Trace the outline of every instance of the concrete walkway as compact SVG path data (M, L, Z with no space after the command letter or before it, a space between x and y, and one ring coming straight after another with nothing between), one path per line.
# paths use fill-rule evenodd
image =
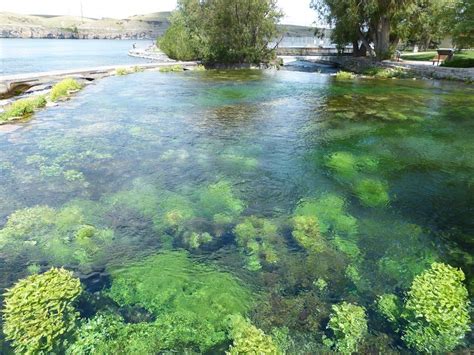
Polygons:
M7 75L5 76L0 76L0 97L21 88L29 88L40 85L43 85L57 81L67 77L72 77L91 81L103 77L113 75L117 69L122 68L130 70L137 68L141 70L151 70L172 65L180 65L184 67L193 67L198 65L198 61L186 62L175 61L171 62L139 63L124 65L101 66L97 67L81 68L32 73Z

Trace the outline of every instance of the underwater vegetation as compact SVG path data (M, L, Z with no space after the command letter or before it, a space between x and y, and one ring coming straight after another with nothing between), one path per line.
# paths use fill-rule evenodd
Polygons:
M3 312L4 323L3 328L7 340L10 340L17 353L34 354L42 354L51 353L65 347L73 332L78 315L74 303L82 292L82 287L79 280L73 277L72 273L64 269L53 268L43 274L30 276L17 282L14 286L6 291Z
M182 72L184 69L182 65L176 64L177 65L173 65L160 67L159 72L163 73L176 72Z
M332 307L333 313L330 315L330 319L327 328L333 332L333 336L332 341L334 345L334 349L338 352L346 354L350 354L357 351L359 345L363 340L368 331L367 320L365 309L360 306L345 302L340 303L342 304L333 305ZM331 342L326 339L327 345Z
M251 291L244 287L230 274L218 271L212 267L197 263L190 259L186 252L168 252L149 257L141 262L129 265L123 269L112 270L112 285L108 295L122 307L142 307L160 320L169 327L180 323L183 328L187 326L191 329L207 329L204 334L196 335L196 343L187 345L196 347L203 351L226 340L226 317L235 314L244 314L252 304L252 298Z
M271 265L278 262L278 256L274 246L280 243L281 239L277 231L277 226L270 221L265 219L253 216L247 218L236 226L234 230L235 237L238 245L243 248L246 258L246 265L249 270L254 271L260 270L263 262Z
M59 82L52 87L50 94L50 99L54 102L62 99L66 99L73 92L80 90L83 87L77 81L71 78L67 78Z
M318 253L323 251L327 246L327 245L321 233L319 223L315 216L296 216L293 220L294 227L292 235L299 245L305 249L312 253Z
M379 180L372 179L366 178L356 183L354 190L363 205L370 207L375 207L386 206L390 199L389 200L388 188L385 183Z
M264 354L277 355L282 353L275 344L271 336L267 335L261 330L257 328L246 319L240 315L234 315L229 317L230 338L234 341L233 342L226 354L230 355L249 354Z
M41 108L45 106L47 102L45 96L41 95L36 97L21 99L18 100L6 107L4 112L0 113L0 124L14 121L24 119L33 114L36 109Z
M467 290L463 283L465 279L463 271L442 263L434 263L431 268L416 276L407 295L407 299L402 317L407 323L403 333L402 339L406 342L407 346L421 352L449 352L459 345L470 328L470 317L468 311L469 303Z
M31 261L46 261L51 264L56 265L74 264L86 269L95 261L100 259L101 255L114 239L114 234L111 229L97 227L90 224L81 208L74 206L69 206L58 210L45 206L36 206L16 211L8 217L7 223L0 231L0 251L5 254L7 259L11 260L22 255L27 255Z

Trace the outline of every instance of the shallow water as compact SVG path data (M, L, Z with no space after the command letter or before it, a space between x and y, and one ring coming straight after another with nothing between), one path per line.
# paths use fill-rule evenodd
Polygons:
M128 56L128 52L134 43L140 48L145 48L150 45L153 41L135 40L70 40L66 39L62 40L50 39L20 39L0 38L0 75L5 75L60 70L65 70L73 68L85 68L99 66L130 64L145 62L147 60Z
M30 211L17 218L20 242L0 236L0 285L3 289L35 269L46 270L53 265L74 269L91 293L109 289L111 270L123 268L147 255L170 249L187 249L195 259L229 272L259 295L257 304L247 311L254 323L269 333L273 327L285 326L310 344L321 339L331 305L347 299L371 310L378 295L392 293L403 295L416 275L438 260L464 269L470 294L474 293L473 262L474 143L472 139L474 110L474 88L468 85L436 81L378 80L337 81L329 75L284 71L207 71L163 74L151 72L107 78L87 87L69 101L37 113L32 121L13 131L0 131L0 226L16 211L39 205L52 207L54 212ZM327 250L315 256L292 237L292 217L307 209L316 210ZM403 343L369 311L371 342L365 349L403 349ZM250 216L268 219L276 227L269 237L258 233L252 243L242 242L235 226ZM83 225L96 227L96 244L84 246L73 239ZM324 279L325 287L315 281Z

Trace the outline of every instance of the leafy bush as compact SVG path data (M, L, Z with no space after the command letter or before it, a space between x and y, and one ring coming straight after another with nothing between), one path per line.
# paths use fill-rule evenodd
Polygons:
M336 351L349 354L357 351L359 345L362 341L367 333L367 321L364 307L351 304L346 302L332 306L333 313L332 313L327 327L333 331Z
M368 178L358 181L355 185L354 190L358 197L364 205L371 207L386 206L390 201L387 184L382 181Z
M130 73L127 69L122 67L123 68L117 68L115 71L115 75L121 76L126 75Z
M430 269L415 277L411 287L407 294L407 299L403 316L407 323L402 339L404 340L407 346L420 352L437 353L442 353L451 351L462 342L466 332L470 330L470 319L468 311L469 304L468 293L463 283L465 276L461 270L442 263L433 263Z
M355 78L356 76L355 74L350 72L344 71L338 71L335 76L336 79L341 80L351 80Z
M273 341L272 337L267 335L261 330L257 328L240 315L234 315L229 318L229 329L230 337L233 341L233 342L226 354L230 355L251 354L256 354L261 355L268 354L273 355L282 354Z
M182 66L177 64L177 65L168 66L160 67L159 72L163 73L176 72L181 72L184 70Z
M247 254L247 269L254 271L261 269L261 260L271 264L278 262L278 257L274 247L278 242L277 226L265 219L254 217L249 217L235 227L234 231L238 245L244 249Z
M54 85L51 90L50 95L51 100L54 101L68 97L71 92L74 91L80 90L82 87L77 81L71 78L67 78Z
M211 346L223 342L226 338L226 317L233 314L241 314L248 310L251 303L251 295L249 291L238 283L230 274L220 272L209 266L193 262L185 252L169 252L148 257L141 262L129 265L124 269L111 270L112 286L108 295L122 307L142 307L157 316L157 323L161 318L163 327L168 327L168 332L173 332L173 329L181 327L181 332L195 339L191 345L198 346L202 352ZM174 347L170 343L167 348ZM186 343L179 346L185 347Z
M5 293L3 330L7 339L11 341L16 352L31 354L50 353L62 348L74 327L78 314L74 307L74 302L81 293L82 289L79 280L73 277L72 273L63 269L53 268L43 274L33 275L19 281Z
M46 104L46 100L45 96L37 96L37 97L21 99L18 100L9 105L3 113L0 113L0 123L5 122L12 121L16 119L24 118L33 113L36 109L44 107Z

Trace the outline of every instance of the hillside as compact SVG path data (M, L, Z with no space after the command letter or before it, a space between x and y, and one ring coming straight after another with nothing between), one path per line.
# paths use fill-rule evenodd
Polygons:
M163 34L167 29L169 24L168 19L171 12L162 12L132 16L125 19L115 19L109 18L97 19L66 16L24 15L4 12L0 12L0 38L56 38L61 39L65 38L76 39L154 39ZM309 37L314 35L314 28L309 27L289 25L279 25L286 37Z
M168 26L168 18L170 13L166 12L134 16L124 19L113 19L109 18L97 19L63 16L22 15L4 12L0 14L0 37L5 38L60 38L83 39L153 39L165 32Z

